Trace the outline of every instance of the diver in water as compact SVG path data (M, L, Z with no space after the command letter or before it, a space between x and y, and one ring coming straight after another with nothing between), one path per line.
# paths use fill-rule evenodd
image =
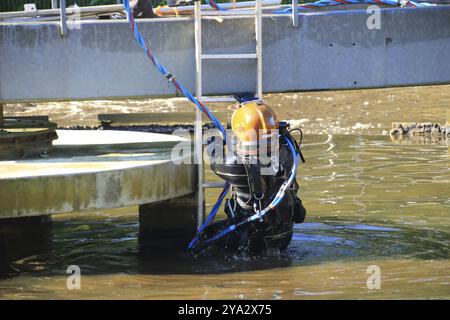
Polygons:
M292 136L287 123L279 121L275 112L259 100L241 103L232 116L232 125L233 137L224 148L223 152L210 152L212 170L227 183L231 191L231 197L225 201L225 211L227 219L212 223L213 217L209 216L205 223L189 246L189 250L194 254L198 254L208 247L219 247L234 252L258 255L270 249L285 250L290 243L293 233L293 223L301 223L305 220L306 211L297 193L299 188L296 179L296 173L299 161L305 162L300 149L301 139L298 143ZM217 154L226 155L226 160L220 158Z
M155 18L156 16L153 11L152 2L149 0L131 0L130 3L130 7L133 13L134 18Z

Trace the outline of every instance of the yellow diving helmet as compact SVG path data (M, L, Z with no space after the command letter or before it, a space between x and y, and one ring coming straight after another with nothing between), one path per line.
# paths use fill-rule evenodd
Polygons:
M233 112L231 122L233 131L237 136L240 142L250 142L258 140L258 136L262 137L273 134L272 129L278 129L279 121L275 112L261 101L250 101L252 102L242 103L240 108Z

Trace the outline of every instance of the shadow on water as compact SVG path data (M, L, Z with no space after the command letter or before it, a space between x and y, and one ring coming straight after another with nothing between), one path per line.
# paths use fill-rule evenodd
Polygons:
M36 217L24 218L19 221L14 219L9 219L3 220L0 229L0 278L10 276L21 274L21 269L14 267L17 261L25 257L44 255L52 251L52 221L48 216L42 217Z
M91 221L87 223L74 220L53 222L53 232L43 235L38 239L34 237L24 237L13 240L2 246L0 271L2 277L12 277L23 274L42 277L58 275L66 275L66 268L70 265L79 265L84 275L96 275L120 273L133 274L158 274L162 275L191 274L215 274L252 271L350 260L354 261L387 257L391 258L404 257L420 259L448 259L448 249L449 233L434 230L381 226L329 220L322 222L311 222L296 226L294 236L290 246L285 252L272 252L260 257L230 255L213 249L203 256L195 258L182 251L175 251L163 245L148 247L139 244L138 223L129 220L111 219L107 221Z

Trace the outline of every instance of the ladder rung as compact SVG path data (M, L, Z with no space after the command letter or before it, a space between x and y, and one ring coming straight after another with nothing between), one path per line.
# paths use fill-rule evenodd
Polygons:
M257 58L257 54L255 53L246 53L242 54L202 54L201 57L203 59L253 59Z
M224 182L206 182L202 184L203 188L223 188L224 186Z
M201 100L203 102L234 102L238 101L232 96L227 96L223 97L201 97L200 101Z

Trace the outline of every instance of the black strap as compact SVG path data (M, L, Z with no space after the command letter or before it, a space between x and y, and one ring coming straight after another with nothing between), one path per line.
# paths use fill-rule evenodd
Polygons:
M258 164L253 164L249 162L249 158L244 160L244 165L247 175L248 182L251 195L256 198L259 199L263 196L261 180L261 176L260 167Z

